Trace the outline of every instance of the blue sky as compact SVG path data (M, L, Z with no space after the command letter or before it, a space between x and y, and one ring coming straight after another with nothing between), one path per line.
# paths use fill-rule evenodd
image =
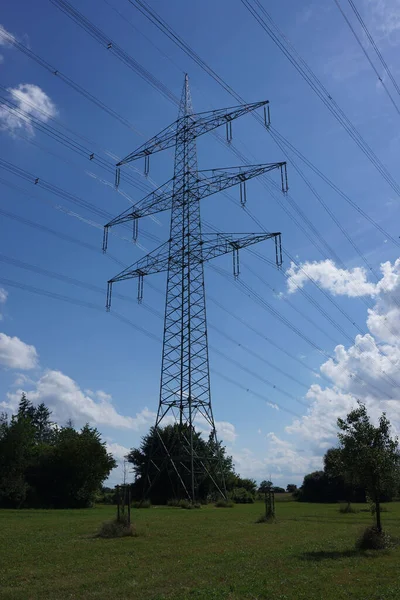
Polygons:
M304 474L321 466L321 455L335 440L334 422L361 397L375 415L386 409L397 430L399 426L397 362L400 358L397 335L399 286L397 197L395 183L391 188L239 0L165 3L153 0L149 3L224 80L249 102L270 99L273 127L314 163L373 220L373 225L304 165L304 174L351 238L350 242L289 163L290 197L272 197L261 181L248 184L248 208L266 230L281 231L286 260L280 272L245 250L241 255L241 281L262 297L290 326L256 303L231 276L231 257L219 258L214 265L230 274L229 281L211 266L206 268L213 407L219 433L233 455L239 473L261 479L271 475L276 484L300 483ZM131 326L104 312L105 295L16 265L15 260L104 289L107 280L122 268L101 252L102 225L108 220L91 209L116 215L172 176L173 156L167 152L153 156L148 180L143 176L141 163L128 172L135 186L122 177L119 194L113 188L113 174L89 159L88 153L77 153L35 128L32 118L64 134L111 165L177 118L177 107L104 48L48 0L34 4L17 0L2 12L0 44L1 96L16 103L25 115L10 113L0 100L0 158L40 179L37 186L0 165L1 216L0 225L0 406L11 412L23 389L34 402L46 401L59 423L71 418L77 427L88 421L99 428L117 458L137 443L153 422L158 400L162 323L147 307L163 311L164 274L149 279L142 307L135 304L136 290L134 282L118 283L118 292L132 297L133 303L116 298L112 307L131 321ZM316 74L394 178L399 151L398 116L333 1L301 3L285 0L269 8L272 18ZM125 0L86 0L72 4L176 96L180 96L184 73L189 72L194 108L199 111L238 104L229 94ZM399 77L400 11L394 0L358 0L358 7L395 77ZM168 238L168 213L140 222L138 246L129 242L129 232L120 228L110 240L110 253L127 266ZM285 153L250 115L233 123L234 145L253 163L285 161ZM260 227L238 206L221 194L202 200L202 218L224 232L258 232ZM131 123L136 132L99 108L9 43L14 38ZM200 169L241 164L230 148L208 134L198 141ZM90 304L91 308L21 289L6 279ZM255 249L269 259L274 259L273 243L265 242ZM74 196L66 199L43 189L44 181ZM343 6L365 45L358 23L344 1ZM316 230L330 248L313 246ZM293 213L292 202L300 208L303 216ZM234 188L229 195L237 201L240 193ZM154 336L145 336L134 325L144 328ZM93 206L76 204L77 197ZM288 215L295 214L302 229ZM270 178L279 184L278 172Z

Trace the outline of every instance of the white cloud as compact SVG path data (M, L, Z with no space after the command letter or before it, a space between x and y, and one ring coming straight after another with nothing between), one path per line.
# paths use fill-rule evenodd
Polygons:
M14 88L9 88L8 91L11 97L11 101L17 105L17 109L9 109L4 105L0 106L0 130L6 130L12 135L19 130L23 130L33 137L34 133L34 129L32 125L32 117L36 118L44 123L57 115L57 110L55 105L49 97L39 86L32 84L21 84ZM20 114L18 110L23 111L24 114Z
M7 291L2 288L0 288L0 305L5 304L6 300L7 300L8 295ZM0 321L3 320L3 316L1 312L0 313Z
M349 270L338 269L332 261L307 262L300 266L325 289L336 295L340 294L352 298L359 296L368 296L374 300L374 304L367 312L367 324L369 333L355 336L354 344L347 348L343 345L338 345L334 351L334 357L324 362L320 368L321 373L332 383L324 388L317 384L311 385L306 396L311 403L307 413L299 419L295 419L285 430L295 442L297 446L308 447L311 452L311 456L318 457L320 462L327 448L337 443L336 418L345 416L356 404L358 398L365 403L373 420L377 421L380 414L385 411L391 421L395 435L400 431L400 338L399 334L400 316L400 258L393 262L381 263L381 279L375 283L370 282L364 269L357 268ZM293 294L299 287L303 287L308 281L302 270L292 264L288 272L288 291Z
M364 296L366 295L373 296L376 292L376 288L375 284L368 282L367 275L365 269L358 267L351 270L339 269L332 260L328 259L324 261L305 262L297 266L292 262L290 268L286 271L288 291L291 294L302 288L311 279L317 282L323 288L328 290L335 295L346 295L350 297Z
M34 346L26 344L16 336L12 337L0 332L0 365L9 368L27 370L35 368L38 363L38 355Z
M232 423L225 421L216 421L215 426L218 438L218 440L227 443L232 443L236 440L237 436L235 427ZM195 419L195 427L198 432L208 435L210 433L211 429L209 422L201 415L197 415ZM176 422L174 418L174 420L170 422Z
M145 408L139 412L133 417L121 415L116 409L111 400L111 396L99 390L96 400L84 393L73 379L59 371L47 370L34 384L30 389L24 389L29 399L35 404L44 402L52 412L52 419L61 424L65 424L70 418L74 425L78 427L88 423L95 426L103 426L138 431L154 423L156 414ZM14 393L8 393L10 409L15 403L15 398L19 398L23 390L19 389Z

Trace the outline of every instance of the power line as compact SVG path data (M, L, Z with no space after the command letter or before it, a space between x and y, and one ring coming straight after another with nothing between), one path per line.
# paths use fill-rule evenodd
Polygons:
M381 63L389 77L398 94L400 95L400 88L385 60L379 49L366 25L354 3L353 0L348 0L351 7L353 11L356 16L373 48Z
M396 194L400 196L400 186L395 180L361 135L357 129L330 94L322 82L315 74L274 22L271 16L261 4L259 0L255 0L255 3L261 11L264 16L259 13L250 0L240 0L243 4L253 16L270 38L278 47L295 68L302 77L346 131L353 140L374 166L390 186Z
M339 1L338 0L334 0L335 4L342 15L352 33L361 49L366 58L376 75L385 92L389 98L395 109L400 116L400 110L395 101L388 88L383 80L374 64L369 55L362 42L347 16L343 10ZM350 4L354 6L354 10L358 12L354 5L350 0Z
M84 30L94 39L106 49L113 54L127 66L158 91L169 101L176 105L179 105L179 98L168 89L160 80L155 77L114 41L110 39L107 35L70 4L64 0L50 0L54 6L58 8Z
M44 59L39 56L35 53L27 46L23 44L14 37L7 35L7 32L0 30L0 38L4 39L7 43L20 51L33 60L53 75L61 80L77 92L94 104L137 134L143 136L143 134L131 123L117 112L108 106L99 99L62 72L54 67Z
M43 296L70 304L75 305L92 310L101 311L104 315L104 307L100 306L96 304L53 292L34 286L6 278L0 276L0 284L20 289L27 292ZM219 371L211 369L211 371L236 386L261 399L269 405L273 407L275 406L293 416L300 418L302 416L274 400L272 401L266 396L258 393L247 387L244 388L242 384L228 377ZM113 317L130 326L150 339L159 343L159 338L147 329L136 324L123 315L111 309L110 313Z

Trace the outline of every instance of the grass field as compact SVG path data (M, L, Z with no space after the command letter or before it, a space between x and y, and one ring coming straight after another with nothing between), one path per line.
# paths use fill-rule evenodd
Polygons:
M354 542L361 529L370 523L371 517L366 511L355 514L339 514L338 505L316 505L291 502L278 502L276 507L278 521L274 524L256 524L255 520L263 512L263 504L238 505L231 509L217 509L212 506L190 511L177 508L161 507L132 511L138 537L108 540L93 537L100 524L114 515L114 507L101 506L90 510L42 511L38 510L0 511L0 600L116 599L155 600L168 599L187 600L322 600L358 599L363 600L400 600L400 548L384 552L359 554L354 549ZM400 503L391 503L383 515L384 529L400 538Z

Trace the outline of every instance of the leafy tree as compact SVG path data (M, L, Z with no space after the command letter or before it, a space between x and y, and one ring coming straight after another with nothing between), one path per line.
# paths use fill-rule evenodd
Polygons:
M291 493L296 493L298 489L296 484L288 484L286 488L286 492Z
M50 420L51 413L43 403L35 408L23 393L17 412L9 422L5 415L0 416L0 507L85 507L91 504L99 487L116 464L112 456L108 454L97 430L86 426L79 432L70 427L57 428Z
M235 476L233 482L232 480L233 486L233 488L241 488L245 490L250 494L254 496L256 494L257 490L257 484L255 480L250 478L241 478L240 476L236 475ZM227 485L227 488L230 489L230 485Z
M175 461L187 466L187 472L190 473L190 457L187 450L187 444L185 440L189 439L189 430L187 426L175 424L156 430L153 426L147 435L143 437L139 448L133 448L126 457L133 466L136 480L132 487L132 496L137 499L141 499L144 489L144 482L147 474L152 484L149 494L151 502L155 504L165 504L173 498L182 499L186 496L183 486L170 460L165 460L166 450ZM193 432L193 442L196 453L200 456L205 457L205 467L208 472L198 486L196 496L198 500L210 499L215 492L215 486L211 478L220 480L219 461L229 490L234 487L236 479L233 467L232 457L226 455L226 451L220 442L216 443L211 435L208 440L204 440L199 432ZM190 488L189 481L184 483ZM156 464L150 461L151 456Z
M398 440L391 437L390 432L390 423L385 413L381 414L377 428L372 424L365 405L359 402L358 407L350 412L345 419L339 418L337 422L340 432L338 436L340 446L335 456L336 469L341 472L346 479L357 483L365 489L375 508L376 524L378 531L382 532L381 519L381 509L380 504L382 495L386 493L392 493L397 489L399 477L400 458Z
M260 493L266 493L271 489L273 485L271 481L267 480L263 480L260 485L258 491Z

